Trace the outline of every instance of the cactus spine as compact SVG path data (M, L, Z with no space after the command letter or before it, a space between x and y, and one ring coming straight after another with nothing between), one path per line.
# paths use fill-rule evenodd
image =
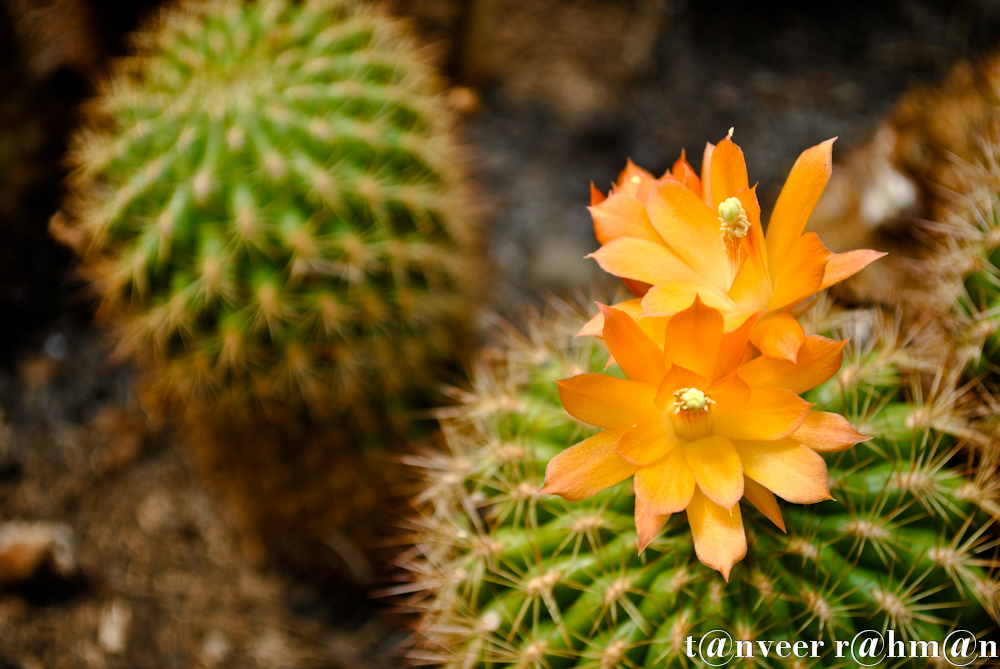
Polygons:
M993 480L962 459L960 435L968 428L956 415L955 376L941 376L942 361L933 348L898 338L898 323L887 323L875 312L818 313L820 332L853 337L842 373L806 397L824 409L840 412L874 439L828 459L835 502L785 507L787 534L781 534L746 504L743 510L750 548L746 560L735 566L728 584L696 560L684 521L673 516L664 531L641 556L637 555L632 493L626 482L582 503L537 494L549 459L590 431L563 412L553 379L603 370L607 352L599 341L572 338L580 323L564 317L536 321L528 333L479 370L461 405L445 416L448 453L422 459L425 484L415 503L420 512L413 524L417 551L402 561L413 581L400 589L422 613L411 657L415 662L452 667L694 667L684 652L685 638L723 628L739 639L825 639L849 639L863 629L894 630L897 638L942 640L956 625L978 633L994 628L1000 608L1000 584L993 573L998 494ZM832 650L818 660L790 658L798 666L834 666ZM745 666L773 666L759 655ZM919 379L939 374L929 386Z
M259 1L207 0L183 3L164 12L156 26L135 36L135 54L122 62L89 108L90 128L77 134L71 156L76 166L65 216L54 220L53 230L83 255L83 271L100 296L100 312L115 332L118 354L140 360L158 397L232 406L238 415L261 407L308 408L312 414L346 416L373 430L435 382L435 373L461 349L474 286L472 225L451 121L439 99L440 85L431 67L400 24L355 0Z

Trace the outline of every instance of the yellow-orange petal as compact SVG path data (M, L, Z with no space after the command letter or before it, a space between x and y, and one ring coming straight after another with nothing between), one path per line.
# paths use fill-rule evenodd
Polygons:
M603 337L604 321L604 314L600 310L596 315L591 318L576 335L577 337L584 336L592 336ZM642 314L641 298L631 299L611 306L613 308L624 312L637 321L641 318ZM655 339L655 341L662 341L662 337Z
M659 345L643 331L633 319L623 311L599 304L605 318L603 337L612 356L629 380L647 384L653 386L658 386L665 372L663 352Z
M770 277L767 266L766 249L761 231L759 203L756 196L756 186L752 189L745 189L738 192L736 196L740 199L750 223L747 237L741 241L739 249L740 256L738 270L732 279L728 292L729 297L747 311L757 311L767 309L773 292Z
M598 189L596 187L592 181L590 185L591 202L591 206L595 206L601 203L606 199L606 195Z
M652 174L647 170L637 165L629 158L627 158L626 166L617 178L615 191L636 187L630 184L646 184L655 180Z
M724 293L729 287L727 276L729 262L720 236L718 214L708 209L695 193L677 182L672 181L663 184L651 191L646 203L649 219L653 227L666 243L680 258Z
M640 555L656 537L669 519L671 514L658 514L650 512L644 502L639 497L635 497L635 520L637 531L637 535L638 551Z
M652 285L644 282L622 277L621 280L632 294L641 299L649 291Z
M604 202L589 208L594 224L595 235L601 244L606 244L613 240L624 237L636 238L662 244L663 240L653 227L643 203L630 194L622 192L614 192Z
M654 402L659 409L664 411L672 409L674 398L673 393L682 388L697 388L705 391L710 385L706 378L679 365L675 364L670 366L659 386Z
M642 299L642 306L644 317L668 317L690 307L697 296L708 306L727 313L736 306L728 298L725 293L707 284L698 285L687 283L659 283L652 287Z
M712 383L707 390L708 394L715 402L711 410L719 412L726 412L733 411L743 408L749 401L752 390L739 376L735 370L727 376ZM660 398L659 393L656 401L659 406Z
M635 474L634 486L636 497L641 498L649 511L658 514L666 514L678 512L686 508L695 493L696 482L693 474L684 456L683 449L674 447L664 458L650 466L638 468Z
M872 262L886 255L886 253L872 250L855 250L849 252L833 255L829 260L826 266L821 289L827 288L859 272Z
M683 447L685 456L700 489L709 499L724 508L730 509L739 502L744 493L743 470L739 455L729 439L719 435L712 435L687 443Z
M545 484L539 493L560 495L568 500L577 501L585 499L632 476L638 468L619 457L613 450L621 434L611 431L604 431L565 450L550 461L546 467Z
M764 357L758 357L744 364L740 369L740 376L753 388L784 388L798 394L803 393L830 379L841 367L843 356L842 351L847 342L831 340L817 335L808 335L799 349L796 362Z
M844 450L858 443L872 439L855 430L844 416L839 414L817 411L809 411L803 424L791 437L819 453L835 452Z
M813 295L821 289L827 263L831 255L814 232L810 232L803 235L789 247L784 257L776 266L776 272L772 273L774 288L769 307L774 310L790 307Z
M780 508L774 494L769 490L760 484L753 480L744 476L744 498L748 501L780 529L785 533L786 529L783 519Z
M746 441L734 440L734 445L741 459L745 475L759 483L787 501L799 504L809 504L831 499L826 463L820 454L790 438L774 441Z
M774 440L784 438L791 434L801 426L811 405L790 391L778 388L757 388L752 390L750 398L746 405L740 409L728 412L714 411L714 433L726 436L732 440Z
M587 257L593 257L604 270L616 276L642 281L654 285L661 283L689 283L702 286L707 283L705 278L698 274L664 245L641 239L623 237L609 242Z
M632 464L639 466L648 466L665 457L677 444L670 418L656 408L642 414L631 427L622 434L615 448L615 452L624 459Z
M761 314L752 314L737 327L724 333L721 340L715 369L710 379L714 380L722 378L734 371L744 362L748 354L748 343L752 332Z
M706 144L703 155L701 170L702 196L703 201L708 207L717 209L712 196L711 181L711 163L715 145L710 142Z
M783 187L770 218L766 239L769 266L772 277L776 275L776 271L790 247L801 235L816 203L828 183L832 170L832 147L835 137L808 149L801 154L794 165Z
M738 504L731 509L725 509L717 505L700 492L696 490L686 510L697 556L702 563L721 572L728 582L732 566L745 557L747 550L746 538L743 526L741 511Z
M673 315L667 323L664 338L664 356L666 361L688 369L705 378L710 378L714 371L724 329L724 318L720 310L707 306L697 294L691 306Z
M732 141L730 137L726 137L715 146L711 159L712 210L717 211L720 204L729 198L737 196L738 191L749 188L747 170L744 156L742 150Z
M655 387L602 374L592 374L588 373L576 376L566 380L558 381L560 396L564 407L568 413L583 422L594 426L623 432L629 428L641 414L653 408L656 391Z
M798 352L806 338L805 332L797 319L785 312L769 314L758 322L751 335L750 340L761 352L765 357L789 361L795 364Z
M691 190L700 200L702 192L701 181L693 168L686 159L686 152L682 149L680 157L673 165L671 172L673 177L685 187Z

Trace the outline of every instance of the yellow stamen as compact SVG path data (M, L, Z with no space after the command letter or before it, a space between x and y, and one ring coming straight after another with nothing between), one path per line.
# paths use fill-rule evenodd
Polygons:
M710 405L716 403L702 391L696 388L683 388L674 392L674 410L676 415L683 411L710 411Z
M750 222L740 200L734 196L720 203L718 208L719 214L719 219L721 224L720 231L727 241L737 238L742 239L746 237L750 226Z
M682 388L674 392L674 428L677 435L688 441L693 441L711 434L712 426L711 405L716 404L706 393L696 388Z

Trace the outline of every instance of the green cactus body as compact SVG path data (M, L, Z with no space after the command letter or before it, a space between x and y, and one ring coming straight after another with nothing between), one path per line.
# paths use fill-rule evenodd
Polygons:
M604 369L607 353L601 341L572 338L577 324L558 319L537 323L529 337L512 344L497 364L481 367L461 408L450 411L445 422L449 453L424 459L425 489L415 502L420 511L414 534L421 555L404 561L413 581L407 588L422 614L411 657L416 662L455 667L662 667L709 666L685 653L686 638L722 629L741 640L823 640L820 659L756 655L738 666L856 666L850 658L836 659L834 639L849 640L861 630L893 630L897 638L942 640L956 626L982 635L995 628L1000 589L992 571L997 493L985 475L970 476L961 465L948 394L926 403L906 383L918 371L934 371L937 363L897 344L872 312L847 313L840 325L854 338L841 374L809 395L821 409L842 412L874 440L827 458L835 501L807 506L784 505L785 535L746 503L742 510L750 547L746 559L735 566L729 583L697 560L683 513L672 516L663 532L641 556L637 552L633 494L627 482L581 503L538 494L549 458L593 432L564 413L553 380ZM926 666L926 660L915 660L898 666Z
M350 0L209 1L184 3L163 13L157 25L135 37L136 54L123 61L88 110L93 127L78 134L71 156L76 165L62 238L75 241L123 355L139 359L150 371L151 386L168 398L226 403L241 409L272 405L307 407L314 413L345 412L377 424L409 391L431 387L442 362L454 359L465 333L475 281L474 241L452 122L441 103L436 75L404 29L377 11Z

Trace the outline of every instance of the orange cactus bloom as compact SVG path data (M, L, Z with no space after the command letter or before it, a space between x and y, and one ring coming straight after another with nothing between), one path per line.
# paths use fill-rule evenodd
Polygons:
M604 340L627 379L601 374L584 374L559 382L563 406L573 417L604 430L564 451L549 462L541 492L560 495L569 500L581 500L634 476L639 551L644 550L673 513L686 511L698 559L727 578L733 565L745 556L747 547L739 503L744 498L784 531L784 524L775 495L793 503L814 503L830 499L826 465L819 453L845 449L868 438L856 432L841 415L816 411L797 395L831 378L840 367L844 343L817 336L805 336L796 363L762 356L746 362L747 341L760 315L751 315L737 328L726 333L724 313L705 304L696 296L692 305L665 320L663 345L651 337L624 311L602 306Z
M607 199L592 187L592 213L597 239L603 246L591 256L608 272L624 279L637 298L615 306L644 321L640 325L653 335L662 332L662 324L646 320L669 316L689 306L696 296L725 315L727 330L738 326L754 314L765 312L754 327L749 340L765 356L794 361L807 336L790 311L812 295L860 271L885 253L862 249L838 255L827 250L814 232L802 234L812 210L831 176L832 139L804 151L796 161L772 212L766 237L761 229L760 210L754 187L750 189L743 152L728 136L716 146L707 146L700 180L683 155L660 180L630 162ZM604 325L601 313L579 333L599 336Z

